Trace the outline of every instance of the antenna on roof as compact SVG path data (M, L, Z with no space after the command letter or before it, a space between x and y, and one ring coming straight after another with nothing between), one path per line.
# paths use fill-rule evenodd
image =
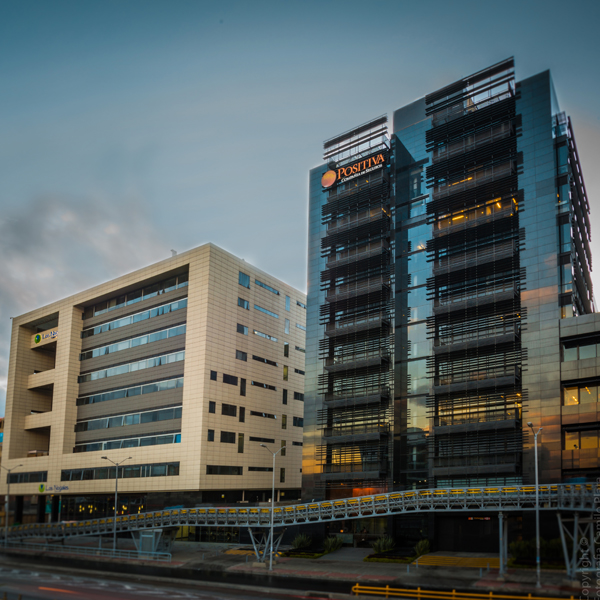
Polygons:
M172 249L171 250L172 256L176 256L177 255L177 251Z

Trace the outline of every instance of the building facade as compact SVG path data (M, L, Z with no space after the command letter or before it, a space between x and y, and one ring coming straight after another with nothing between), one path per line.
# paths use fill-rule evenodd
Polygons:
M9 475L16 521L90 518L113 513L116 468L110 462L125 461L119 471L119 511L125 514L169 506L267 501L271 498L272 457L261 444L273 451L279 450L275 476L277 501L298 498L301 482L306 295L210 243L13 319L2 464L9 468L22 464ZM2 478L0 493L6 494L6 478Z
M325 498L415 488L514 485L534 482L533 437L526 423L541 427L540 480L547 483L594 475L594 469L565 462L561 330L562 324L595 312L591 279L589 206L571 121L559 109L549 71L517 82L512 58L450 85L394 112L391 131L384 116L324 142L324 163L310 172L306 415L303 488L309 498ZM401 525L421 536L434 528L446 538L470 539L459 522L423 518ZM481 535L483 524L472 530L474 539Z

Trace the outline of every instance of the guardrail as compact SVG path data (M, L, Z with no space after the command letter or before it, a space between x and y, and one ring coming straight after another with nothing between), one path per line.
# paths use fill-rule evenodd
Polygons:
M536 506L536 486L513 486L506 487L470 488L415 490L352 498L306 503L274 508L273 522L276 527L340 520L428 512L492 511L513 511L534 510ZM271 508L216 507L176 509L116 517L116 532L188 526L267 527L271 524ZM577 484L539 485L540 510L554 510L590 512L594 509L594 498L600 498L600 487L595 484ZM111 534L113 530L113 517L65 523L33 524L14 526L9 529L9 539L40 538L60 538L88 535Z
M384 596L385 598L394 597L414 598L418 600L424 599L439 600L544 600L548 600L547 597L537 597L530 594L526 596L506 595L490 592L485 594L479 593L458 592L454 589L452 592L429 590L425 590L420 588L414 589L407 589L384 587L368 586L364 586L357 583L351 590L356 595L371 595ZM574 600L574 596L570 596L570 600Z
M27 551L36 552L50 552L58 554L71 554L80 556L83 555L97 557L122 558L128 559L156 561L159 562L171 562L172 556L170 553L148 552L133 550L116 550L104 548L97 548L81 546L68 546L53 544L24 542L20 543L10 542L5 545L0 545L0 551L7 550Z

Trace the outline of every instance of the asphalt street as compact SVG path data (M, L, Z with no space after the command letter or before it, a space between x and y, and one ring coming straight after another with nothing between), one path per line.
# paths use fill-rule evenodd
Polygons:
M271 598L275 600L296 599L305 599L318 600L319 594L297 591L289 591L242 586L197 582L178 585L160 582L144 583L137 581L127 582L113 579L109 576L99 576L58 574L39 569L21 568L0 564L0 598L8 600L60 600L68 598L74 600L139 600L143 598L166 598L175 600L184 599L219 600L235 599L240 600L256 600L262 598Z

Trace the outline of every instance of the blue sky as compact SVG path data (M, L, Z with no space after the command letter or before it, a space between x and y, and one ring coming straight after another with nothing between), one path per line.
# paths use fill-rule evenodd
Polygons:
M335 1L210 2L179 0L4 1L0 9L0 287L0 416L3 412L11 317L170 255L171 248L181 251L211 241L299 288L306 288L307 172L320 162L322 141L509 56L515 56L518 79L551 69L562 109L572 116L592 208L592 232L598 231L600 211L596 211L600 182L596 160L600 153L599 2L550 0L377 2Z

